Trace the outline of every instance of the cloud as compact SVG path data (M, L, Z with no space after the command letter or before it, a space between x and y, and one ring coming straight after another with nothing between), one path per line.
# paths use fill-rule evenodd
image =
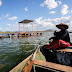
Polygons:
M2 27L0 27L0 30L2 30Z
M68 7L65 3L62 7L61 12L62 15L66 15L68 12Z
M25 11L28 11L28 8L25 8Z
M32 25L30 24L28 24L28 27L32 27Z
M58 3L54 0L46 0L41 4L40 5L42 8L45 4L46 5L48 9L52 9L57 7L58 5Z
M40 4L41 7L44 7L44 4Z
M62 2L60 1L56 1L60 4L62 4Z
M41 24L41 19L42 21L43 17L39 17L38 19L35 19L35 22L39 24Z
M9 14L7 14L4 16L5 18L9 16Z
M0 7L2 5L2 1L0 0Z
M72 30L72 16L70 15L68 16L62 16L64 17L49 19L51 18L45 19L42 18L44 17L40 17L36 19L35 20L35 29L37 30L42 30L55 29L55 30L58 29L54 26L60 23L67 23L65 24L69 25L69 30ZM38 29L36 29L36 28L37 28Z
M44 19L41 17L39 17L39 18L35 20L36 25L38 26L39 24L39 27L43 28L44 30L48 29L52 29L56 26L54 24L47 19L42 20ZM38 27L37 29L39 29Z
M55 14L57 12L54 11L52 11L48 13L52 14Z
M2 19L1 16L0 19Z
M60 23L67 23L65 24L69 25L69 29L67 30L72 30L72 16L70 15L66 16L64 16L57 18L52 18L54 19L51 18L43 19L43 17L38 17L40 18L35 19L34 23L33 27L34 25L34 30L39 31L41 30L42 31L50 29L55 30L57 30L56 25ZM8 29L6 29L6 30L10 29L9 30L15 31L19 31L19 26L17 22L14 23L16 24L6 24L8 25ZM28 30L31 31L32 31L32 24L28 24ZM20 28L20 30L23 31L23 25L21 23ZM24 25L25 31L27 31L27 25Z
M51 22L60 23L61 22L65 22L70 20L70 16L65 16L67 17L56 18L51 20Z
M18 22L14 22L17 24L18 24Z
M27 17L27 15L24 16Z
M7 24L9 26L12 24Z
M10 18L8 19L10 20L16 20L17 18L18 17L14 16Z
M72 8L70 12L71 14L72 12Z
M53 18L43 19L43 17L38 17L40 18L35 19L34 23L33 27L34 25L34 30L38 31L41 30L41 31L50 29L55 30L57 30L56 25L60 23L67 23L65 24L69 25L69 29L67 30L72 30L72 16L71 15L65 16L59 18L55 18L51 19ZM19 31L19 26L17 22L14 23L16 24L6 24L8 25L8 29L5 30L18 31ZM32 31L32 24L28 24L28 30L31 31ZM23 25L21 23L20 28L20 30L23 31ZM27 25L24 25L25 31L27 31Z

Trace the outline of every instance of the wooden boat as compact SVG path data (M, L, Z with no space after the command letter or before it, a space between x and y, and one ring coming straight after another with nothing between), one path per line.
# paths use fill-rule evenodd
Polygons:
M6 37L1 35L0 35L0 39Z
M39 44L37 48L34 53L35 54L32 54L20 63L10 71L8 72L63 72L61 71L66 72L72 72L72 67L70 66L63 65L51 62L46 61L46 58L45 57L40 50L40 46ZM59 50L56 51L65 52L72 52L72 49L61 49ZM71 47L70 46L70 48L71 48Z

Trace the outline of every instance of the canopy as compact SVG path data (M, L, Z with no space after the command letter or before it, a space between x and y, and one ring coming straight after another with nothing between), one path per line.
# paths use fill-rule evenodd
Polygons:
M25 18L25 20L18 22L21 23L29 23L34 21L32 20L26 20Z

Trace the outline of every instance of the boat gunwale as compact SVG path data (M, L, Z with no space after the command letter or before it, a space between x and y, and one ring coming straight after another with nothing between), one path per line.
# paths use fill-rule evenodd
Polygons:
M33 55L32 54L29 56L21 62L11 70L8 72L12 72L16 69L21 65L23 64L21 63L23 63L27 60L28 62L29 58Z

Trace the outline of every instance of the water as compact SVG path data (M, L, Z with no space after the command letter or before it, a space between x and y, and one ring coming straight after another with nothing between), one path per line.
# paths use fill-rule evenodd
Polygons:
M4 38L3 40L0 40L0 72L8 72L10 70L19 63L23 60L33 52L34 52L35 49L41 40L41 45L43 45L47 42L48 42L50 37L53 36L53 32L41 32L44 34L41 36L37 36L33 37L33 36L26 38L18 38L20 39L16 38L12 39L8 38ZM72 41L72 34L70 34L71 39ZM26 45L28 44L36 44L34 45Z

